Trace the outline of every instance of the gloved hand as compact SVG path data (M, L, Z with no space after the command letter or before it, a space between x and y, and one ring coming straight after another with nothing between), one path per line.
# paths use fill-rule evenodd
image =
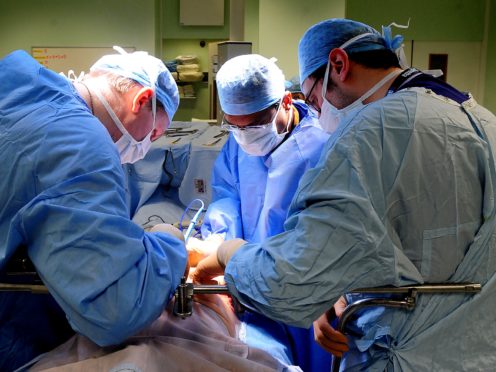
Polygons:
M330 324L334 318L341 316L346 306L346 302L343 296L334 305L334 306L321 316L313 323L315 340L323 349L338 357L342 357L343 353L349 350L347 337L343 334L333 328Z
M189 256L190 266L197 266L198 262L217 250L217 249L224 241L223 235L217 234L211 234L206 240L202 240L192 237L189 238L187 244L187 248Z
M184 242L185 241L184 236L181 231L177 228L170 224L162 223L155 225L150 229L150 232L162 232L167 233L183 241Z
M150 232L161 232L166 233L173 236L182 241L185 242L184 236L182 232L177 228L170 224L161 223L154 226L150 229ZM189 258L186 263L186 265L184 275L187 278L189 274L190 267Z
M194 283L209 284L216 284L213 278L224 274L224 269L232 255L243 245L247 242L242 239L234 239L223 242L217 250L204 259L199 262L192 277Z

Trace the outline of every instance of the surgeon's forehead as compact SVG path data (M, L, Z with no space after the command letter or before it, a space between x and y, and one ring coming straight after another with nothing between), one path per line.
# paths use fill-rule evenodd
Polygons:
M271 106L261 111L249 114L241 115L232 115L226 114L224 115L228 122L232 124L241 125L252 125L267 124L272 118L275 108L273 104Z

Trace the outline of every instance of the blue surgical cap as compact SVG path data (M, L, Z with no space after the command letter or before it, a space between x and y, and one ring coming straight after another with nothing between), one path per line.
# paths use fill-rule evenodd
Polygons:
M259 112L269 107L280 100L283 96L285 91L285 79L282 72L273 61L257 54L237 56L224 63L217 73L216 78L217 88L220 102L223 112L230 115L245 115Z
M103 70L131 79L135 81L144 87L151 87L155 92L157 98L163 105L170 121L171 121L179 105L179 95L177 85L172 76L161 60L142 51L127 53L120 48L114 46L114 49L119 50L119 54L106 55L99 59L90 69L90 71L99 70Z
M327 64L329 54L333 48L337 48L349 40L356 36L367 33L371 34L352 43L344 48L348 52L354 52L374 50L388 49L385 40L377 30L365 24L355 21L347 19L329 19L314 25L307 30L300 41L298 51L300 82L303 83L307 77L321 67Z
M286 90L292 93L301 92L301 88L298 76L295 76L290 79L291 80L286 80L285 84Z

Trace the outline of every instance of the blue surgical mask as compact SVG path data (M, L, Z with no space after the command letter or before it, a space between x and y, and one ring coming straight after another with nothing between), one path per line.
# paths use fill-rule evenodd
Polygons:
M231 126L228 128L232 132L235 139L242 149L247 153L254 156L265 156L281 143L287 134L292 117L292 109L284 133L278 133L276 123L276 121L281 105L280 103L278 109L273 119L270 123L249 127L240 128Z
M143 140L138 141L131 136L115 113L101 93L95 89L94 92L104 107L116 126L122 134L121 138L115 143L118 149L120 158L122 164L128 163L132 164L143 158L147 153L151 147L151 136L155 128L156 112L156 107L155 96L152 102L153 125L151 130Z

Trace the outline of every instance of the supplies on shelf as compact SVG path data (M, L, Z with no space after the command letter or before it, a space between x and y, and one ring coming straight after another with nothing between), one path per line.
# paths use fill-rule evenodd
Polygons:
M177 77L173 77L179 82L198 82L203 80L203 73L201 71L198 58L194 55L181 55L176 57L174 61L176 62L175 67L172 63L170 67L174 68L177 73Z
M175 60L171 60L169 61L165 61L164 63L167 69L172 73L177 71L177 61Z
M179 94L180 98L196 98L194 89L193 85L189 84L185 84L187 85L178 85Z
M197 71L187 71L183 72L178 72L178 81L185 82L199 82L203 80L203 72Z
M198 64L199 62L198 57L195 55L180 55L176 57L175 60L178 64L184 65L193 64Z
M178 85L179 94L180 98L196 98L195 89L193 85L188 83L200 82L204 80L204 74L201 70L198 57L195 55L178 55L175 59L164 62L166 66L177 83Z
M184 97L193 97L195 96L195 92L193 86L190 84L188 84L183 86Z
M200 68L199 64L189 64L185 65L177 65L176 67L176 71L180 73L183 72L195 72L200 71Z

